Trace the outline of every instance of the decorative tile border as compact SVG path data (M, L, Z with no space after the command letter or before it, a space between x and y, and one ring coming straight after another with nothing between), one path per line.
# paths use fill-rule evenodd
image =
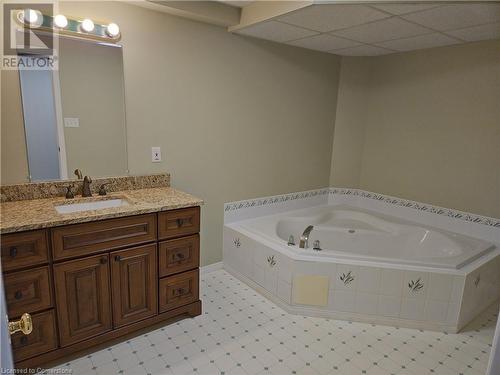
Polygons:
M75 195L81 194L82 183L81 180L72 179L70 180L64 180L4 185L0 186L1 202L6 202L48 198L52 198L65 195L66 187L70 185L74 185L73 191ZM93 178L91 186L92 193L97 193L101 184L107 184L106 190L110 192L160 187L170 187L170 174L166 173L157 174L138 176L127 176L111 177Z
M241 201L226 203L224 206L224 212L234 211L242 209L251 208L276 204L297 200L311 198L330 194L330 188L323 188L325 189L320 189L301 192L274 196Z
M243 209L266 206L315 197L327 195L347 195L371 199L398 206L417 210L429 213L448 217L497 228L500 228L500 219L483 216L428 204L367 191L358 189L338 188L333 187L307 191L273 196L227 203L224 206L224 212L231 212Z
M358 189L330 188L330 194L358 196L364 198L371 199L384 202L385 203L418 210L434 214L462 220L469 222L500 228L500 219L493 218L482 216L442 207L391 196L366 191Z

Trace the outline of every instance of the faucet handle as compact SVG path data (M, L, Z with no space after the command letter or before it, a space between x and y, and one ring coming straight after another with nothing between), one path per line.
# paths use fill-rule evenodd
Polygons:
M99 195L103 196L107 194L107 192L105 188L108 184L109 186L109 182L107 183L105 183L101 184L98 192Z
M322 250L320 246L320 242L319 240L315 240L313 243L313 250L317 251L321 251Z
M290 235L288 241L288 246L294 246L295 244L294 236L292 235Z
M78 179L82 179L83 177L83 175L80 169L76 169L74 172L74 173L77 177Z
M72 189L74 185L72 184L71 184L66 187L66 189L67 189L65 197L67 198L65 199L72 199L74 198L74 194L72 190Z

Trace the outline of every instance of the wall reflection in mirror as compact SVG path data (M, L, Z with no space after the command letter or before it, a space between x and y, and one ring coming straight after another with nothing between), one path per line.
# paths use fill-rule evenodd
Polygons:
M78 168L88 175L96 177L128 174L127 158L122 46L62 37L59 41L59 71L39 70L2 71L1 116L1 184L74 178L73 171Z

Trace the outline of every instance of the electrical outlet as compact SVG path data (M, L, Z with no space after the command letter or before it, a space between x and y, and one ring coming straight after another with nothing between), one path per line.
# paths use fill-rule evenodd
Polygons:
M152 162L161 162L162 158L161 157L161 148L159 147L153 147L151 148L152 152Z

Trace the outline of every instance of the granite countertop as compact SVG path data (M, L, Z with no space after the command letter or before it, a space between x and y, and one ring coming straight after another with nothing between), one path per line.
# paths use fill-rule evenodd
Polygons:
M199 206L203 204L202 200L189 194L167 187L150 188L112 192L105 196L95 196L87 198L77 197L71 200L61 197L5 202L0 204L0 233L3 234L78 223L149 213L181 208ZM121 198L127 200L129 205L118 207L64 214L57 213L55 205L88 202L112 199Z

